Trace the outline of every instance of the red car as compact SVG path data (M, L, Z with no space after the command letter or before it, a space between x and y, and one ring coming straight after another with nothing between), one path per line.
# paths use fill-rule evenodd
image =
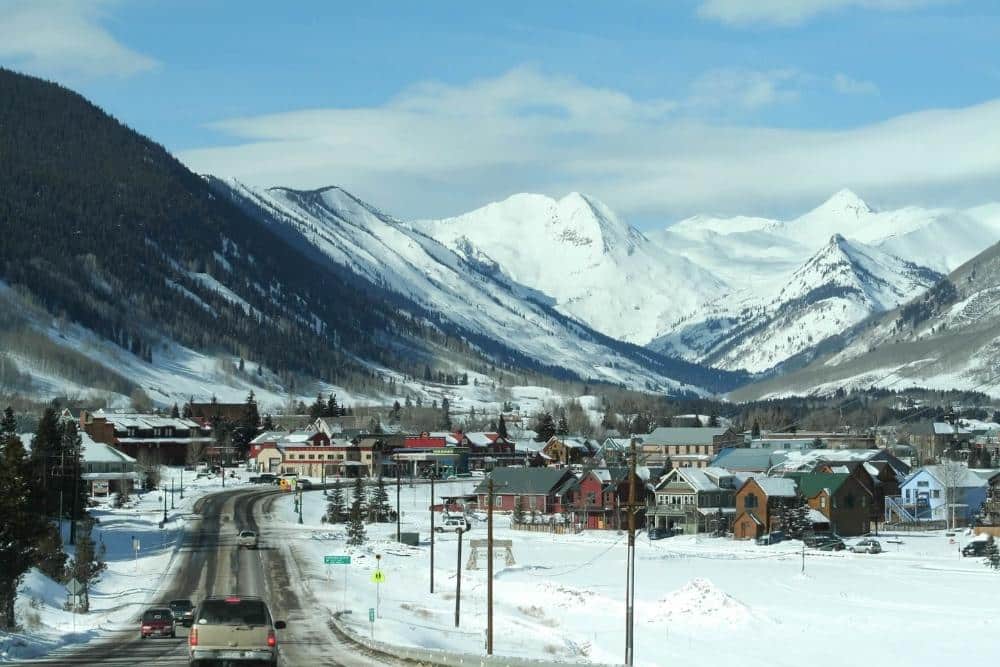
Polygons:
M170 609L166 607L160 608L151 608L145 611L141 618L140 634L142 639L153 636L168 637L175 637L175 629L174 616Z

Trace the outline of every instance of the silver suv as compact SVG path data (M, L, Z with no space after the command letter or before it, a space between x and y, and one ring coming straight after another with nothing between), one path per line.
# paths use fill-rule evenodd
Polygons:
M273 667L277 665L278 654L276 630L285 629L285 621L273 621L268 605L259 597L235 596L205 598L198 606L194 615L194 622L189 632L189 667L195 667L211 664L237 664L244 663L265 664Z

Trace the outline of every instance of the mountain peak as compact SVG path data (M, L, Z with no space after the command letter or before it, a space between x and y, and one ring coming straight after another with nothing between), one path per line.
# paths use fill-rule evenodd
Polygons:
M822 204L814 210L814 212L843 213L851 213L857 216L875 211L859 196L850 189L845 188L840 190L833 195Z

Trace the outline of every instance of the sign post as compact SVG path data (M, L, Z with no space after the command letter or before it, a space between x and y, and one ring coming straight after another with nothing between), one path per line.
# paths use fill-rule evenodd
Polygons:
M375 608L369 608L369 613L370 633L371 639L374 640L374 625L376 617L376 612Z
M380 586L385 580L385 576L380 567L381 554L376 554L376 568L371 577L371 581L376 584L376 613L377 617L381 617L380 610Z
M324 564L328 566L331 565L351 565L351 555L326 555L324 558ZM343 594L342 611L346 609L347 574L347 569L345 567L344 571Z

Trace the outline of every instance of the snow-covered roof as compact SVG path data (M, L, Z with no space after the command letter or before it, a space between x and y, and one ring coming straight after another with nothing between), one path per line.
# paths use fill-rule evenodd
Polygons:
M905 486L923 473L930 475L943 486L948 486L949 477L954 475L955 487L960 488L981 488L986 486L990 478L1000 473L996 470L971 470L960 464L955 464L953 469L948 465L928 465L916 470L901 484Z
M284 438L287 434L285 431L267 431L262 433L253 439L250 444L253 445L257 445L269 442L277 442Z
M769 477L756 475L752 477L765 493L768 497L794 497L798 494L795 480L788 478L783 478Z
M118 429L125 430L132 428L142 429L165 428L169 427L184 430L201 428L198 423L190 419L178 418L150 414L132 413L105 412L102 408L91 414L96 418L104 418Z
M81 452L84 463L119 463L134 464L137 460L107 444L94 441L91 436L84 431L78 431L81 441ZM25 433L18 436L24 446L26 451L30 452L34 437L34 433Z
M471 444L480 447L485 447L491 445L499 435L495 433L481 432L466 432L464 434Z
M722 427L659 427L647 435L643 436L643 443L649 445L675 445L698 444L713 444L713 437L724 434L727 429Z
M829 519L820 511L812 508L809 508L807 515L807 519L811 524L829 523Z

